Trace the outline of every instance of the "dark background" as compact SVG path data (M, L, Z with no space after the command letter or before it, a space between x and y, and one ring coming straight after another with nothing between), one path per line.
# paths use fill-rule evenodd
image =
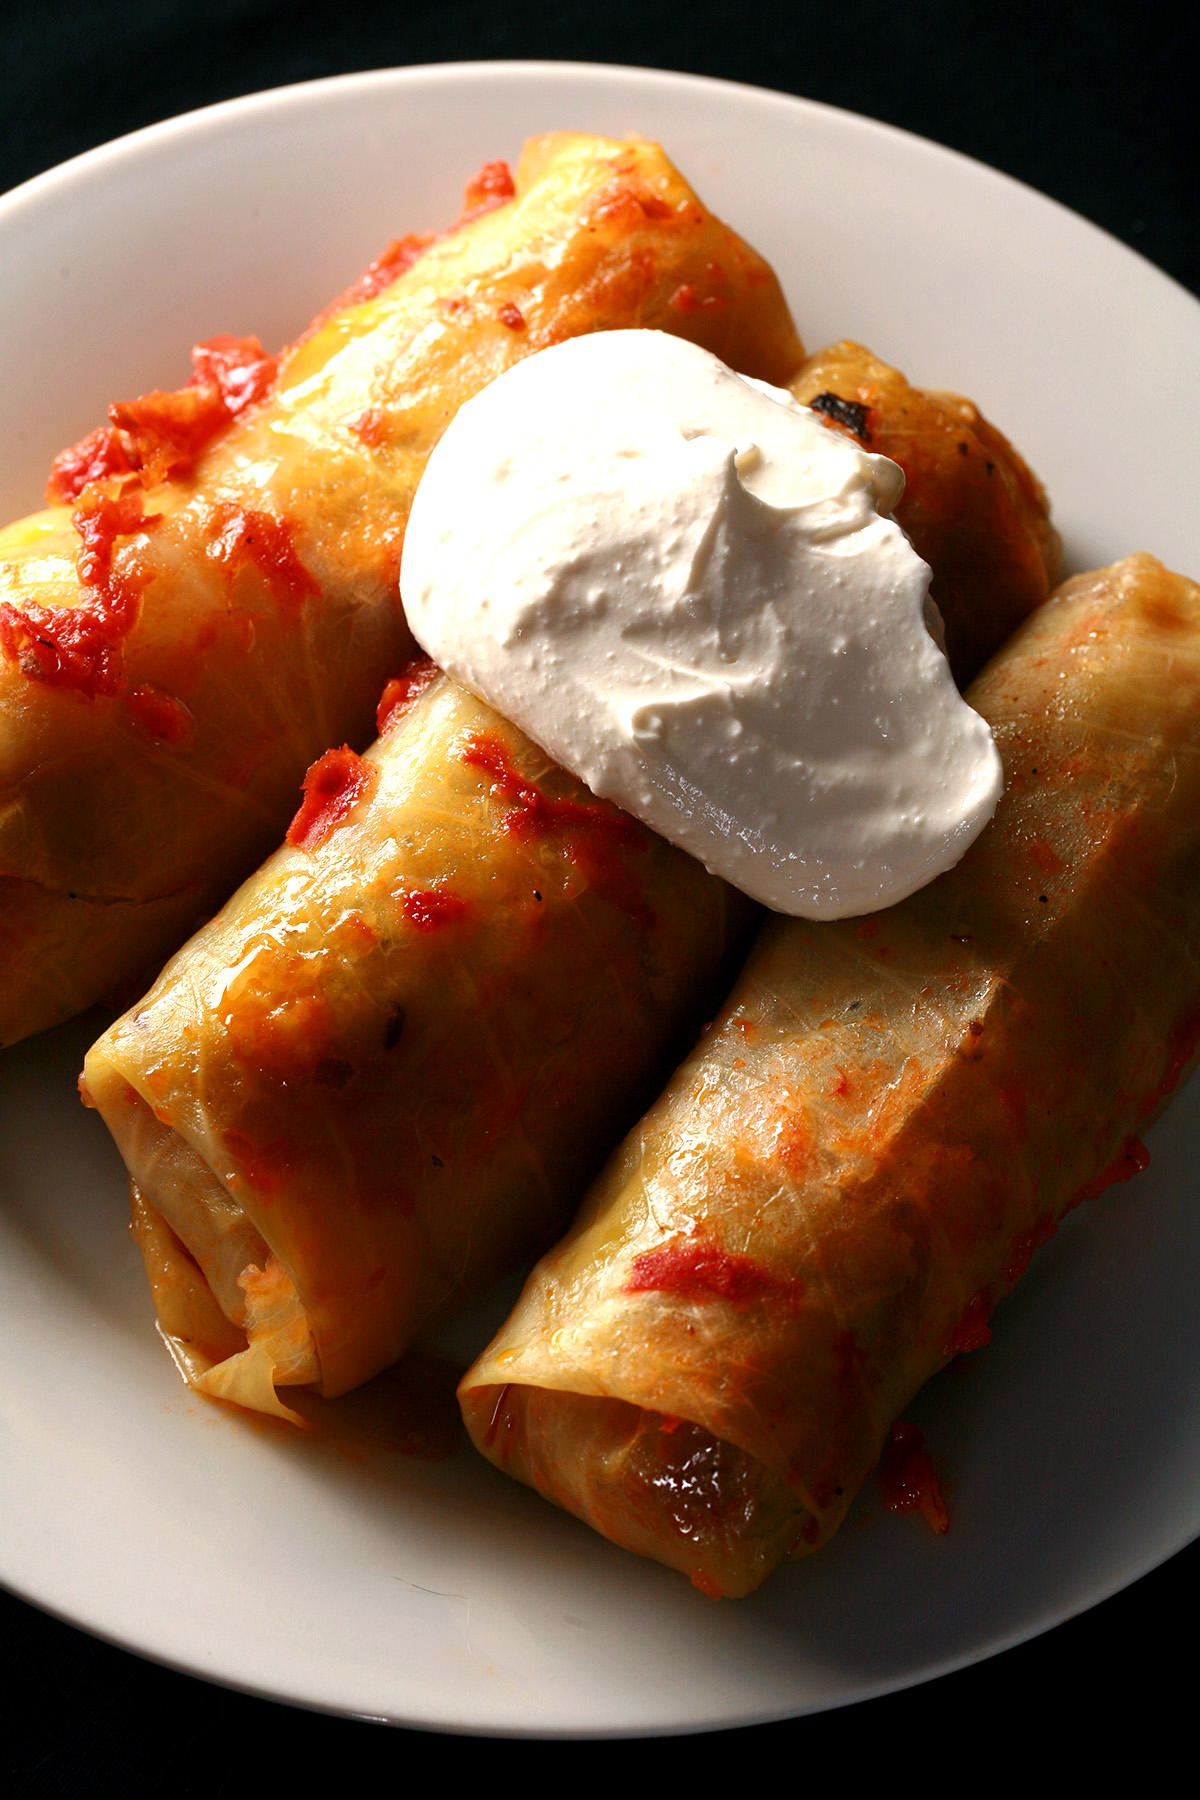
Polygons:
M338 6L264 0L127 0L120 6L89 0L23 0L0 9L0 192L105 140L203 104L323 75L408 63L513 57L602 61L679 69L768 86L884 119L992 164L1075 208L1200 294L1200 228L1195 200L1195 87L1200 64L1200 13L1194 5L1012 1L986 8L960 1L794 0L792 4L609 0L602 6L462 0L345 0ZM1034 1781L1075 1786L1102 1773L1161 1782L1173 1750L1195 1769L1190 1737L1200 1546L1194 1546L1122 1594L1028 1645L919 1689L809 1719L698 1738L587 1745L442 1738L311 1715L212 1688L101 1644L0 1593L5 1719L0 1769L17 1795L235 1795L268 1781L281 1789L368 1782L577 1781L631 1774L685 1788L739 1774L740 1782L995 1789ZM1196 504L1189 471L1181 471L1181 504ZM1138 404L1116 379L1113 404Z

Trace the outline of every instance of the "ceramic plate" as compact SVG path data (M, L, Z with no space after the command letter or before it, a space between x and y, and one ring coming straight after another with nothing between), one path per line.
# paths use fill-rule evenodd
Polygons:
M711 1605L674 1574L615 1550L463 1450L440 1464L298 1440L183 1393L154 1333L146 1286L126 1232L123 1172L101 1124L77 1104L75 1078L95 1015L4 1053L0 1073L0 1574L17 1592L86 1628L194 1673L306 1706L448 1729L549 1734L686 1730L770 1719L863 1698L979 1659L1093 1604L1170 1554L1200 1529L1200 1362L1191 1273L1200 1263L1195 1087L1150 1135L1151 1169L1072 1217L1002 1310L991 1347L930 1386L913 1409L949 1478L953 1530L942 1540L865 1494L834 1544L743 1602ZM968 392L1019 445L1045 480L1075 569L1148 548L1182 571L1200 575L1200 523L1178 497L1200 413L1200 306L1159 272L1077 217L996 173L906 134L810 103L706 80L587 66L476 64L394 71L322 82L216 107L120 141L36 180L0 203L0 517L35 507L52 453L100 421L107 399L185 380L191 342L224 330L282 344L392 237L452 219L465 177L535 132L560 127L657 136L709 204L774 261L807 344L858 337L920 383ZM456 1326L464 1351L488 1326L479 1311Z

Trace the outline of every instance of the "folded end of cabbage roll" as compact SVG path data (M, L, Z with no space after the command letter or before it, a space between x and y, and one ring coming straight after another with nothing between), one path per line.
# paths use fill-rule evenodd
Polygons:
M305 1422L278 1398L277 1388L320 1383L321 1368L312 1328L291 1276L195 1149L165 1123L97 1048L90 1052L85 1069L85 1097L102 1111L130 1171L131 1228L145 1265L156 1308L159 1330L184 1380L197 1392L301 1425Z
M1007 785L994 819L956 868L897 906L859 920L769 919L719 1018L597 1179L569 1235L534 1268L516 1308L459 1388L471 1435L487 1457L616 1540L730 1594L749 1592L776 1561L816 1548L833 1533L916 1391L947 1362L988 1342L990 1317L1070 1210L1146 1166L1141 1134L1196 1061L1200 1033L1200 588L1143 554L1069 581L985 669L968 696L996 733Z
M708 1598L741 1598L755 1590L780 1561L815 1549L829 1533L792 1488L752 1456L693 1422L610 1398L508 1383L460 1388L463 1417L475 1446L500 1468L625 1549L667 1564L684 1574Z

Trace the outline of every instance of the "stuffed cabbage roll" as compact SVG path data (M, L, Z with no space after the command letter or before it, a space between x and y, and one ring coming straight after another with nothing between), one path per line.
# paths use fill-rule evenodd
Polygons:
M955 869L900 905L869 918L822 924L776 918L767 925L721 1016L602 1174L568 1237L536 1267L513 1314L460 1387L467 1426L485 1456L623 1545L682 1570L709 1595L745 1595L782 1559L815 1550L837 1527L910 1396L950 1358L987 1340L989 1314L1069 1207L1144 1165L1140 1133L1193 1060L1200 1022L1200 587L1139 556L1067 582L983 671L968 696L993 727L1006 769L1006 791L993 821Z
M435 1317L549 1244L611 1145L647 1102L714 1003L723 959L757 912L750 902L551 764L526 738L424 661L389 693L387 730L364 758L345 748L325 754L310 772L289 841L166 968L150 994L105 1034L86 1059L84 1095L102 1111L134 1179L134 1217L167 1341L198 1390L266 1412L288 1413L275 1388L311 1382L332 1398L390 1364Z
M380 1368L440 1312L547 1245L592 1172L631 1120L670 1047L720 1000L713 977L758 912L621 814L605 807L424 661L388 690L379 714L389 730L365 760L336 751L310 771L305 802L284 850L177 959L149 998L103 1038L87 1061L87 1090L108 1121L134 1178L134 1217L163 1331L186 1375L206 1392L281 1411L275 1388L314 1381L334 1395ZM529 882L528 857L535 842L574 862L560 915L547 910L547 882ZM464 742L497 731L548 801L489 749L464 763ZM343 815L351 822L318 846L306 823ZM415 723L396 727L410 700Z
M1019 454L968 398L913 388L902 374L857 344L843 340L810 356L789 385L794 396L868 449L894 459L905 472L905 489L894 515L920 556L935 570L931 593L944 618L947 656L961 687L975 676L986 659L1048 595L1060 576L1061 542L1050 520L1045 491Z
M56 1022L159 963L281 839L305 768L328 745L367 743L380 689L412 646L397 595L399 557L409 504L430 450L461 403L518 358L576 332L649 324L693 338L743 371L784 383L803 353L770 268L708 213L655 145L557 133L528 145L514 186L503 164L490 165L468 191L465 219L450 234L397 242L356 288L277 360L251 340L218 339L197 349L195 379L177 394L153 393L111 409L111 422L57 459L47 509L0 532L0 1044Z

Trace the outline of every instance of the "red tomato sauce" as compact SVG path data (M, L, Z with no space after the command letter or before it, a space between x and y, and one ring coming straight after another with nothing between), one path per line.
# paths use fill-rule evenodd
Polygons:
M515 197L516 186L508 164L503 159L485 163L465 187L463 209L454 229L458 229L472 220L499 207Z
M408 923L422 933L431 933L462 918L468 912L468 901L447 889L415 889L407 891L400 904L401 913Z
M123 435L113 424L93 430L77 443L60 452L53 462L45 493L46 503L67 502L77 497L90 482L133 472Z
M390 243L379 258L372 262L361 276L316 316L297 342L302 342L340 312L373 299L414 266L430 246L451 236L464 225L515 197L515 184L507 164L500 161L486 164L465 187L463 209L455 225L442 232L407 235Z
M155 390L129 401L112 403L109 408L110 425L94 431L55 458L45 493L49 504L76 499L91 481L136 472L144 486L190 473L199 454L231 420L268 393L277 376L277 359L267 355L258 339L222 335L195 346L192 351L193 375L183 388L173 391Z
M935 1532L944 1534L949 1528L949 1513L940 1484L919 1429L909 1422L899 1421L893 1426L876 1472L876 1477L885 1506L892 1512L920 1512Z
M514 769L499 738L491 733L470 733L464 742L462 761L485 772L491 781L493 791L509 808L503 827L521 842L549 838L563 842L566 854L598 894L648 928L656 922L633 871L620 858L622 852L644 853L646 839L634 820L600 801L550 800Z
M147 571L115 569L116 539L143 531L161 516L144 514L140 492L113 498L96 489L86 496L74 513L72 522L82 541L77 560L78 579L86 597L82 605L57 607L31 606L21 612L8 602L0 602L0 648L29 677L92 697L113 694L119 685L122 642L137 620L141 593L152 577Z
M775 1274L748 1256L726 1252L720 1246L704 1240L690 1239L663 1246L634 1258L632 1275L625 1285L624 1292L670 1292L701 1302L717 1298L741 1305L761 1300L784 1298L794 1303L802 1297L804 1290L802 1282Z
M210 556L225 569L230 581L240 566L248 565L256 569L280 604L302 605L305 599L320 594L319 584L299 558L293 542L293 527L289 521L261 511L243 508L230 501L220 501L209 510Z
M372 299L387 288L416 263L424 252L436 239L438 234L410 234L390 242L379 258L375 259L358 279L341 293L313 319L298 342L304 341L338 313Z
M598 218L618 218L625 214L635 230L644 219L659 222L673 218L673 209L669 203L638 180L626 178L622 171L618 171L616 178L601 191L593 205L593 215Z
M671 309L683 315L687 315L703 311L712 312L724 310L728 304L725 296L715 293L701 296L691 282L684 282L671 294L668 304Z
M378 770L347 746L326 751L308 770L303 781L303 801L287 830L286 841L292 846L311 853L344 821L359 799L372 790L378 779Z
M150 736L165 744L179 745L188 741L194 735L195 722L190 710L177 698L152 684L144 684L132 689L125 697L126 710Z
M380 407L371 407L356 419L350 422L347 428L368 448L378 447L386 435L388 422L386 413Z
M376 712L377 732L382 735L410 712L422 694L431 686L441 673L439 666L423 652L418 652L385 687Z

